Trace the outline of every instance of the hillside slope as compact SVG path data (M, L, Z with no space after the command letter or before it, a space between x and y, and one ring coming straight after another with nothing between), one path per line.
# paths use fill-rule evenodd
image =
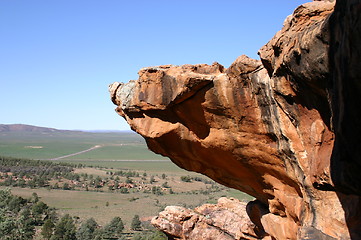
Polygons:
M43 132L47 133L50 132L54 132L69 131L67 130L60 130L53 128L42 127L30 125L22 124L0 124L0 132Z

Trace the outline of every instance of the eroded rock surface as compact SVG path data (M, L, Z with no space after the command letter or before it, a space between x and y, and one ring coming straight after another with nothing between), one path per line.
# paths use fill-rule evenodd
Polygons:
M333 1L317 1L304 4L285 20L283 29L259 51L261 62L241 55L227 70L219 63L177 66L168 65L144 68L139 71L139 79L126 84L116 83L110 86L111 98L117 106L117 112L124 117L133 129L144 137L150 150L168 157L180 167L204 174L224 185L240 190L254 196L257 200L248 204L247 213L255 226L248 225L258 238L271 237L275 239L346 239L360 239L360 202L361 188L360 173L361 130L357 120L361 115L359 108L361 89L360 62L361 2L354 0L337 2L335 10ZM197 225L216 226L200 219L203 215L194 211L168 207L158 218L157 226L175 238L186 239L208 239L196 236ZM163 223L183 215L182 211L191 218L169 229ZM239 239L240 234L227 235L232 239Z
M217 204L205 204L193 210L177 206L169 206L156 217L152 219L152 224L167 234L170 238L177 239L223 239L227 240L238 239L258 239L259 234L264 234L264 232L259 232L254 223L249 218L246 212L246 204L235 199L220 198Z

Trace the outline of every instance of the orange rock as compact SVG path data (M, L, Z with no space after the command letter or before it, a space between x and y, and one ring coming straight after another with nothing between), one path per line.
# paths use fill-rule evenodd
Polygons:
M181 168L204 174L222 184L242 191L254 196L257 200L248 204L247 211L254 226L245 221L251 235L259 238L288 239L359 239L361 226L361 166L360 162L361 150L360 142L361 131L358 121L361 116L359 102L361 91L360 59L361 23L357 20L361 12L361 4L356 0L337 2L335 10L333 1L315 1L301 5L285 21L283 29L259 51L261 62L242 55L227 69L218 63L176 66L170 65L144 68L139 71L139 79L126 84L116 83L110 86L111 99L118 106L116 110L130 125L132 129L143 136L151 150L168 157ZM229 231L221 228L234 228L228 217L216 214L218 206L204 206L197 209L201 212L205 210L212 219L205 218L203 213L179 208L167 208L153 223L159 228L178 239L218 239L240 239L246 231L241 227L242 233ZM220 218L225 225L217 225Z
M228 240L235 239L258 239L258 236L255 232L255 226L248 217L246 211L246 204L234 199L220 198L217 204L206 204L192 210L177 206L172 206L168 207L156 217L151 220L152 224L164 232L173 239L207 239L211 240L222 239Z

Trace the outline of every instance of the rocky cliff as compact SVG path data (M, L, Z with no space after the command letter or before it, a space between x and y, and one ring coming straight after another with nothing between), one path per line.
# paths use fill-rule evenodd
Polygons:
M210 214L197 209L193 211L168 208L152 222L174 239L251 239L257 238L290 239L361 239L361 176L360 115L361 74L359 70L361 63L361 2L357 0L344 0L336 3L329 1L316 1L301 5L285 20L283 28L259 51L260 61L241 56L227 69L218 63L176 66L170 65L144 68L139 71L139 79L126 84L115 83L110 86L111 99L117 106L116 111L123 116L133 129L144 137L150 150L168 157L181 168L204 174L224 185L240 190L253 196L257 199L247 205L246 211L239 211L237 215L249 215L238 219L248 227L238 226L242 233L231 233L224 228L222 237L215 232L202 238L199 226L209 229L223 229L212 222L203 220ZM180 217L175 217L177 210Z

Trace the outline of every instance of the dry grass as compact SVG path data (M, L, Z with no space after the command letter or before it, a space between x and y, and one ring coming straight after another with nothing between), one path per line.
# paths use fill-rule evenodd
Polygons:
M71 158L64 159L60 161L103 167L108 169L84 168L75 170L76 173L107 177L106 171L138 171L141 175L146 172L147 176L145 181L149 183L151 174L157 180L151 185L160 187L166 182L176 194L155 195L150 193L138 192L124 194L108 192L107 186L103 188L102 192L59 190L12 188L13 194L27 198L34 192L49 206L57 208L60 214L68 214L79 217L82 221L92 217L103 226L116 216L121 217L128 229L132 218L136 214L143 218L154 216L167 205L178 205L192 207L208 202L214 202L222 196L235 197L240 199L249 200L249 196L238 191L221 187L220 191L207 195L201 194L199 190L205 190L212 185L201 182L186 183L179 180L181 176L189 175L193 177L197 176L206 179L206 177L195 173L191 173L179 168L169 160L159 162L153 161L123 161L130 159L144 160L155 159L163 159L147 150L144 140L133 133L111 133L107 134L93 133L62 133L55 136L48 136L29 134L14 134L1 137L0 151L4 155L16 157L25 157L37 159L47 159L57 157L87 149L95 145L107 145L93 151L78 155ZM166 180L161 178L162 174L167 174ZM133 179L139 183L141 177ZM125 181L125 177L120 177L120 181ZM109 205L105 206L108 201Z
M73 216L78 216L82 221L92 217L101 225L108 223L111 219L117 216L121 217L128 228L134 215L137 214L142 217L154 216L167 205L177 205L189 207L194 207L207 202L214 202L222 196L236 197L250 200L248 196L235 190L226 189L207 195L201 194L197 192L190 193L195 190L206 189L206 184L199 182L186 183L179 181L167 179L155 179L159 181L153 185L161 185L164 181L168 181L169 185L174 189L183 191L175 194L156 195L149 193L137 192L126 194L107 192L96 192L61 190L33 189L21 188L12 188L12 193L25 198L30 197L33 192L37 193L41 200L50 206L56 208L60 214L69 214ZM108 201L109 205L105 206Z
M85 174L85 173L89 175L102 176L107 176L106 171L99 169L87 167L83 168L78 168L74 169L74 173L81 174Z

